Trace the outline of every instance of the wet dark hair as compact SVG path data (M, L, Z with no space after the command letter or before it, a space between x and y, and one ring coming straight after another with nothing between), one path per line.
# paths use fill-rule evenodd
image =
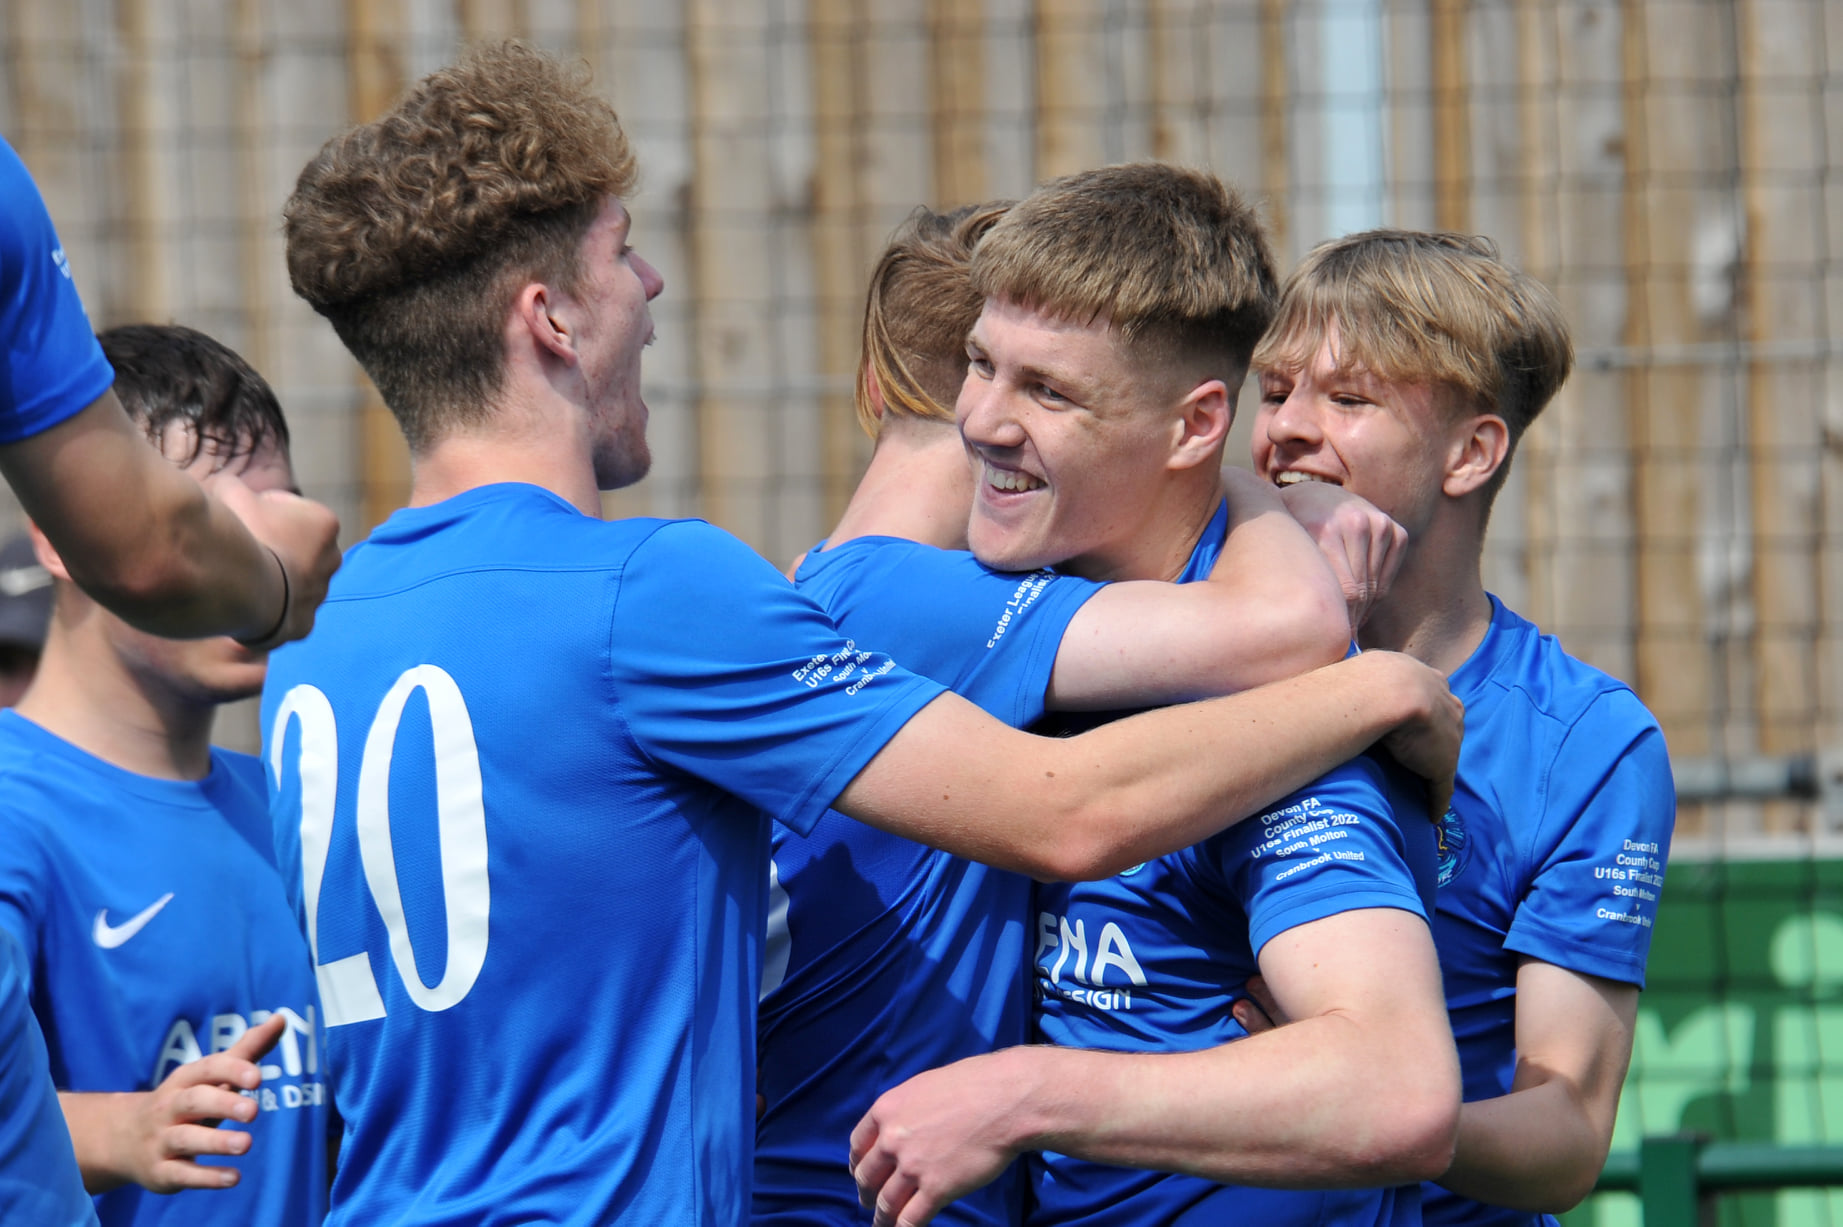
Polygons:
M125 410L157 448L183 467L208 453L216 457L218 468L273 443L286 455L291 438L278 401L268 383L236 353L208 335L184 326L139 324L110 328L97 337L116 374L114 389ZM182 440L175 440L169 432L175 424L185 427ZM178 456L170 448L176 443L185 451Z

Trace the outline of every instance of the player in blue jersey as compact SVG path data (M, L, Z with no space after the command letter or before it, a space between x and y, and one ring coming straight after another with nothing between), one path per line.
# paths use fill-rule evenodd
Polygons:
M1048 571L1014 574L986 570L963 547L974 478L950 408L966 373L965 339L984 302L967 271L975 243L1008 206L1002 203L942 215L919 209L897 232L870 278L857 397L860 421L877 442L872 461L837 530L798 565L795 579L851 635L895 649L908 667L947 684L1009 723L1024 727L1052 708L1134 705L1241 688L1342 656L1348 633L1345 607L1331 576L1271 488L1248 473L1218 510L1212 546L1223 547L1209 585L1106 584ZM833 812L804 835L777 825L760 1047L764 1113L757 1132L755 1223L868 1222L839 1144L882 1090L927 1069L1028 1039L1028 986L1023 971L1033 937L1027 881L865 826ZM1213 251L1190 276L1215 289L1225 317L1240 324L1237 362L1244 364L1277 289L1252 215L1218 184L1194 181L1211 190L1180 196L1181 205L1214 211L1204 228L1244 238ZM1304 778L1360 752L1380 727L1321 725L1293 748ZM1022 1214L1016 1170L947 1207L943 1223L1012 1223ZM1303 685L1362 689L1364 670L1391 663L1375 657L1328 670ZM1275 573L1297 576L1289 586L1268 582Z
M1418 1222L1419 1179L1446 1166L1458 1110L1458 1078L1425 911L1434 871L1433 832L1421 798L1385 760L1358 759L1231 831L1099 883L1039 887L1033 938L1040 1031L1059 1047L1014 1048L926 1074L881 1097L852 1138L857 1175L883 1222L918 1223L1028 1149L1050 1152L1031 1162L1032 1222L1154 1223L1215 1222L1390 1224ZM959 399L960 428L978 468L968 539L981 560L1017 570L1050 561L1084 577L1195 580L1208 574L1224 539L1218 469L1230 406L1254 338L1227 345L1182 254L1228 240L1191 227L1173 202L1188 174L1165 167L1115 167L1045 184L992 228L973 258L973 282L987 297L968 344L971 369ZM1244 1043L1230 1006L1258 964L1304 1022ZM1336 1195L1251 1188L1253 1184L1349 1190Z
M0 925L27 951L31 994L83 1177L104 1224L316 1224L325 1211L328 1122L314 983L273 862L260 762L209 745L215 707L260 689L264 657L230 640L168 641L131 628L75 587L55 549L35 533L41 560L57 580L53 619L39 671L17 708L0 714ZM174 464L199 479L224 471L255 492L293 489L286 427L269 387L242 360L209 337L175 326L112 329L102 337L121 404ZM213 1128L222 1118L248 1129Z
M71 280L69 264L36 186L10 145L0 142L0 378L0 468L28 513L50 537L79 583L120 614L145 628L177 635L242 634L257 642L276 642L306 633L330 572L337 564L335 519L322 507L280 492L257 497L227 481L213 500L148 447L111 392L112 377ZM0 981L0 1164L0 1219L52 1224L94 1222L45 1073L43 1039L22 995L25 973L14 974L14 944L8 939ZM246 531L226 507L252 525Z
M421 80L387 116L332 139L306 167L284 213L291 278L365 365L408 436L414 465L411 502L350 553L312 638L275 655L263 701L277 849L316 967L328 1024L327 1069L346 1127L330 1218L334 1223L737 1223L748 1215L755 1031L771 817L804 831L828 808L1009 868L1050 875L1106 873L1193 841L1280 791L1267 751L1306 719L1258 692L1149 714L1067 742L1023 735L839 633L819 609L734 538L699 522L601 521L600 490L636 480L648 464L639 366L661 280L630 244L633 160L612 112L574 72L518 44L497 44ZM1429 712L1445 699L1426 688L1409 703Z
M1534 1227L1590 1193L1609 1147L1674 819L1674 790L1661 731L1628 686L1578 661L1484 590L1480 564L1488 515L1520 436L1568 376L1573 351L1559 306L1545 287L1503 264L1488 241L1459 235L1378 230L1318 247L1290 278L1275 327L1255 355L1264 395L1254 434L1255 465L1288 496L1326 484L1360 495L1399 521L1410 536L1399 580L1364 624L1362 644L1407 651L1446 673L1468 711L1457 791L1444 820L1435 934L1463 1070L1465 1102L1454 1163L1426 1193L1428 1223Z
M0 373L0 468L29 516L65 555L75 580L111 609L145 630L179 636L230 634L267 646L307 634L328 578L338 564L335 520L325 508L282 490L255 496L232 481L219 481L211 498L150 450L111 392L112 378L71 279L70 265L35 185L11 145L0 144Z

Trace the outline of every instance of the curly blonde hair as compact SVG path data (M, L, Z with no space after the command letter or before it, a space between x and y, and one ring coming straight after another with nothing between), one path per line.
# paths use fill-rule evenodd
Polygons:
M515 40L477 47L455 64L425 76L387 115L330 139L303 170L283 213L289 273L294 290L326 318L373 380L414 450L421 451L450 430L483 420L503 376L505 315L522 283L541 279L574 290L580 244L609 198L630 194L636 179L633 153L610 105L589 90L586 64L568 65Z

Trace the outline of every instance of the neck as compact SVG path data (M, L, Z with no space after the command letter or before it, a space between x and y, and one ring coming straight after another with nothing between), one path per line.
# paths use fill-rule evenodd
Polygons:
M538 403L495 405L484 424L450 433L417 453L412 461L411 507L429 506L478 487L509 482L534 485L553 492L585 514L600 518L601 502L586 414L552 398Z
M1491 606L1482 582L1482 534L1478 530L1456 524L1450 519L1430 525L1418 542L1410 542L1408 554L1384 601L1372 612L1358 636L1362 647L1401 651L1448 675L1474 653L1490 626Z
M1059 570L1098 581L1150 580L1174 581L1182 574L1223 498L1224 488L1219 466L1214 464L1173 474L1161 480L1159 491L1120 539L1121 546L1094 552L1060 565Z
M178 696L154 679L131 668L104 638L101 611L93 606L68 617L61 613L54 619L34 681L16 708L19 714L80 749L123 770L161 779L200 780L210 771L210 738L216 707L213 702Z
M888 418L864 475L828 541L828 548L864 536L898 537L946 549L964 549L974 480L972 467L954 423Z

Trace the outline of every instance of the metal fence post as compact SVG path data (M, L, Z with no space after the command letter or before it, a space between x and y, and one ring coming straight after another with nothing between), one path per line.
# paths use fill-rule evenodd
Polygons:
M1696 1227L1700 1222L1700 1192L1696 1158L1705 1140L1693 1133L1643 1139L1640 1147L1638 1189L1642 1203L1644 1227Z

